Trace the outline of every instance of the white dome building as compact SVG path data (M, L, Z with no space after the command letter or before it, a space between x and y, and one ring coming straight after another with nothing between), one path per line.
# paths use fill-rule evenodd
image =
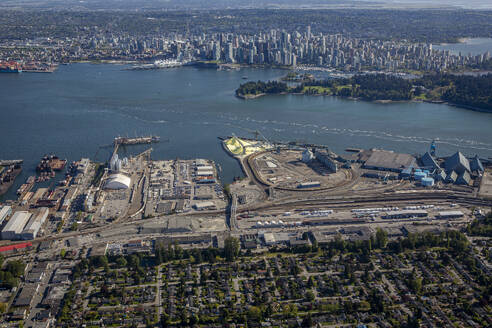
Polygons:
M127 189L129 188L131 183L131 179L127 176L123 174L119 173L117 173L109 176L109 177L106 181L105 186L104 184L104 189L117 190L123 189Z

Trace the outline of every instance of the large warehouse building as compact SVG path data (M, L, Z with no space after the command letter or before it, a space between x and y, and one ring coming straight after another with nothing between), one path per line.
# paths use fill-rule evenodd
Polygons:
M16 211L7 223L1 233L2 239L7 240L13 240L21 238L21 234L24 228L31 216L31 213L24 211Z
M445 164L445 168L447 172L455 171L458 174L462 174L465 172L471 173L470 164L468 160L462 153L458 152L456 152L456 153L446 159Z
M9 206L4 206L0 208L0 226L6 218L10 215L11 215L12 211L11 207Z
M22 232L21 237L24 240L30 240L35 239L37 235L43 224L46 220L49 214L49 209L45 207L39 209L38 213L33 216L29 221Z
M367 169L373 169L377 170L390 171L399 173L406 168L417 168L416 158L412 155L400 153L396 153L392 151L373 149L364 164L363 167Z

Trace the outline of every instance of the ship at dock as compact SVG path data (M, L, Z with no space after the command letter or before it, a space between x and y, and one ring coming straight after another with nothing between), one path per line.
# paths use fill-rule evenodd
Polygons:
M1 195L7 192L8 190L12 185L19 174L21 173L22 169L21 163L14 163L16 164L12 164L4 166L0 165L0 195Z
M179 67L184 65L188 63L184 61L180 61L172 59L167 59L169 60L157 60L153 62L155 63L148 64L136 65L130 68L130 70L144 70L157 69L161 69Z
M1 62L0 63L0 73L18 73L22 72L22 68L20 64L14 61L6 61L8 62L3 61Z
M34 185L35 181L36 183L36 178L35 176L31 176L27 178L26 182L19 187L16 193L19 195L19 198L22 198L25 194L31 190Z
M43 173L44 172L51 173L55 171L61 171L65 166L67 162L67 160L65 159L61 159L58 157L54 155L45 155L37 166L35 171Z
M147 144L156 143L160 142L160 137L158 136L143 136L141 137L130 138L128 137L116 137L114 140L114 144L117 145L128 145Z

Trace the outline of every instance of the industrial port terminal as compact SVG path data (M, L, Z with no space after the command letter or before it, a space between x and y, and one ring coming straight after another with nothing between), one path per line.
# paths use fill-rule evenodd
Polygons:
M422 155L414 155L379 149L365 149L351 148L343 154L335 154L328 145L303 144L298 142L272 142L257 132L255 139L233 136L221 138L222 148L240 164L245 176L229 184L221 182L219 165L212 160L203 158L173 159L151 159L152 147L133 155L126 151L119 151L121 146L146 145L160 141L159 137L151 136L132 138L116 137L109 152L106 164L82 158L67 165L61 154L43 156L34 175L30 176L17 190L18 199L4 201L0 205L0 254L10 259L29 256L49 262L63 252L65 258L91 258L104 255L126 255L150 252L158 244L177 245L187 250L223 248L227 237L236 237L244 251L260 252L273 248L295 247L311 243L322 245L338 238L349 241L368 240L380 229L387 231L389 238L400 238L420 232L439 234L453 229L464 230L471 221L482 217L492 206L492 161L477 156L467 157L458 151L447 156L437 156L436 142ZM22 164L22 160L2 161L2 184L11 183ZM42 184L47 173L52 180L64 174L60 181ZM20 304L24 296L21 291L12 304ZM43 292L33 291L33 297L43 298Z

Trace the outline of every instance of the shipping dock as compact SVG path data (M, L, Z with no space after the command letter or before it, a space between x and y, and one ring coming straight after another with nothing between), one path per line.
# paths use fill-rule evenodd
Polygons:
M30 63L25 63L22 67L22 72L31 73L53 73L58 67L58 65L54 64L45 63L33 62L28 62Z
M23 197L23 195L24 195L31 190L33 186L36 181L36 177L34 176L30 176L25 183L20 186L17 191L17 195L19 195L19 198Z
M35 171L42 173L54 173L54 171L61 171L65 166L67 162L66 158L63 160L54 155L45 155L37 166Z
M18 164L14 164L6 166L0 166L0 195L1 195L7 192L8 190L12 185L17 177L21 172L22 171L22 167L20 163L16 163Z
M0 166L8 166L12 165L21 164L23 163L23 161L22 159L18 159L16 160L0 160Z

